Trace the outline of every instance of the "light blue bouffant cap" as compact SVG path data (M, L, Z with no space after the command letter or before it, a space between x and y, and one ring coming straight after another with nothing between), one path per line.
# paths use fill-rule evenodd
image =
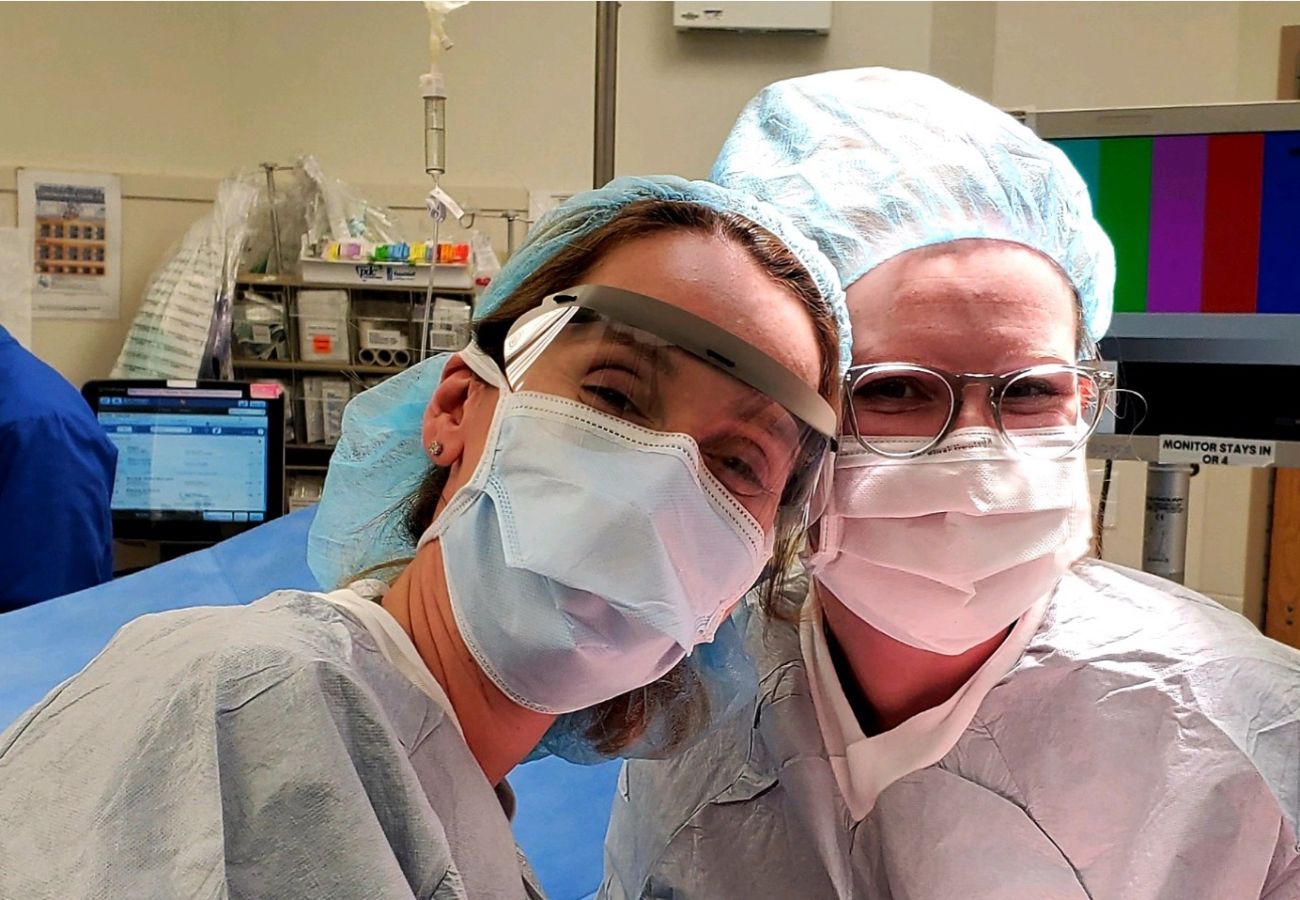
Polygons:
M1000 110L931 76L880 67L822 73L778 82L762 90L743 110L714 165L711 180L769 201L794 218L834 264L845 288L880 264L909 250L970 238L996 239L1028 246L1054 262L1070 280L1081 303L1087 332L1095 341L1105 333L1112 317L1115 265L1113 246L1095 218L1086 185L1064 153Z
M421 425L425 409L439 382L448 356L442 355L421 362L356 397L345 409L341 437L332 456L322 499L309 535L308 563L321 585L332 590L368 568L413 555L414 546L405 529L399 509L416 490L431 464L421 444ZM735 213L769 231L789 247L814 278L841 331L841 367L848 365L851 343L848 338L847 309L832 266L810 241L781 213L747 195L706 182L667 177L620 177L603 188L574 195L539 221L475 305L476 319L496 311L524 280L563 249L612 221L625 206L638 201L653 200L698 204L719 211Z
M825 257L785 214L750 195L705 181L694 181L672 176L617 178L603 188L577 194L543 217L529 232L524 242L491 284L476 306L476 318L490 314L515 292L525 279L561 250L608 223L628 204L644 199L697 204L722 212L734 213L758 225L774 235L791 250L812 276L843 334L847 334L847 310L844 305L839 281ZM851 341L843 342L846 365Z

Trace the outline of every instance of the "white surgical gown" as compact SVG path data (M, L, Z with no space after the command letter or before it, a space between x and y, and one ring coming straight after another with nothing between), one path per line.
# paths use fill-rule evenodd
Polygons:
M100 656L0 735L0 898L343 898L473 900L540 896L519 860L506 813L445 708L390 661L363 622L318 595L285 590L243 607L196 608L142 617L123 628Z
M606 847L605 898L808 898L1111 900L1291 900L1300 896L1296 825L1300 802L1300 654L1263 637L1244 619L1177 585L1107 564L1083 563L1061 581L1024 653L984 699L955 745L938 763L906 774L883 789L867 816L856 822L839 791L816 715L796 626L752 618L749 638L763 680L757 704L673 761L630 761L622 773Z

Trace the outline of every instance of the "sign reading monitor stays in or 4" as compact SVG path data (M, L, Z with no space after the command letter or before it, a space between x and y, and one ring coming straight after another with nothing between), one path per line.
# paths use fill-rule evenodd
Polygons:
M1116 312L1125 313L1300 313L1300 131L1283 132L1053 140L1070 158L1088 185L1098 219L1114 242L1117 256Z
M1269 467L1275 464L1276 442L1270 441L1225 439L1212 437L1177 435L1163 435L1159 437L1158 462L1162 464L1191 463L1202 465L1259 467Z

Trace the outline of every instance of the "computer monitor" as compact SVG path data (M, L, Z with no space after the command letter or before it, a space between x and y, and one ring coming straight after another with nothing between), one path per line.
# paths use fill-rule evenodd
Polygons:
M82 391L119 454L111 504L114 538L155 541L166 544L214 543L282 514L284 507L284 401L277 386L226 382L112 380L89 382Z
M1118 268L1114 322L1101 348L1104 357L1119 362L1121 384L1146 395L1148 408L1126 424L1141 433L1210 434L1288 440L1300 439L1300 158L1300 102L1271 102L1146 108L1052 111L1024 114L1029 127L1064 150L1087 183L1096 215L1115 245Z

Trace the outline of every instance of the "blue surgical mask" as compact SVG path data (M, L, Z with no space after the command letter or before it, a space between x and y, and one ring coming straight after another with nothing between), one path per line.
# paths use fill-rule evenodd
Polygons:
M689 436L648 430L570 399L529 391L512 392L494 363L474 346L461 355L474 371L500 391L483 454L467 484L457 490L417 545L439 540L453 613L465 642L484 671L504 693L522 706L557 715L589 707L651 682L666 673L696 645L708 641L734 605L759 576L771 550L772 538L702 464L698 447Z

